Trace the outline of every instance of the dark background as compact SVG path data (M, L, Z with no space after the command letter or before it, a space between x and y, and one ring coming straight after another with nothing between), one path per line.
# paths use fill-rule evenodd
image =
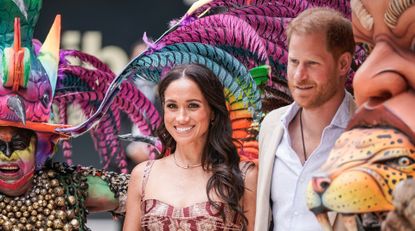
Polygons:
M82 32L89 31L101 31L103 34L103 46L110 45L115 45L129 51L133 43L142 37L144 31L151 37L156 38L168 28L168 22L172 19L179 18L184 14L188 7L180 0L106 0L44 0L35 36L43 41L47 34L56 14L62 14L62 32L73 30Z
M142 38L143 33L146 32L149 37L155 39L163 33L168 27L168 22L172 19L179 18L184 14L188 7L180 0L101 0L44 0L41 12L34 37L43 42L52 24L56 14L62 14L62 36L69 31L79 33L81 37L77 49L84 50L87 48L82 45L82 38L87 32L96 31L100 32L102 36L102 48L110 46L115 47L124 51L128 57L134 43ZM94 149L92 141L88 134L73 140L73 152L72 157L75 164L92 165L96 167L100 167L99 158ZM129 133L131 128L128 118L124 115L122 125L124 133ZM107 218L111 216L107 213L90 215L89 218ZM55 154L55 160L63 161L61 150ZM112 56L116 59L116 55Z

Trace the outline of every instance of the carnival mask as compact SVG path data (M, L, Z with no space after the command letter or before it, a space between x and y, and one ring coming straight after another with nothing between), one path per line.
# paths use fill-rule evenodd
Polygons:
M362 42L368 45L370 54L355 74L353 85L356 101L359 107L356 113L349 123L347 130L338 140L327 161L318 174L315 175L310 183L307 194L308 206L316 215L326 230L330 230L325 213L330 210L345 214L386 212L394 209L392 202L392 194L399 182L415 176L415 119L414 115L415 93L415 2L402 0L381 0L377 1L363 0L351 0L353 28L356 42ZM355 226L354 217L345 216L353 219L345 218L346 225Z

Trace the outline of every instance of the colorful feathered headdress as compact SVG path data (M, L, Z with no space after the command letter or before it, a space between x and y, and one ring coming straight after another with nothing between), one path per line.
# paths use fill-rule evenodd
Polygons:
M0 84L0 126L11 126L25 128L35 131L37 135L37 144L36 157L38 166L42 165L53 150L54 145L59 138L66 138L67 136L55 131L55 127L62 127L65 125L60 125L48 124L57 77L59 57L60 25L60 16L57 16L47 38L37 54L32 45L33 28L36 23L41 5L41 1L31 1L29 5L27 1L9 0L2 0L0 6L0 17L1 37L0 41L1 57L0 71L2 84Z
M68 122L68 107L76 105L83 114L87 116L96 111L101 103L115 76L113 72L104 64L94 57L75 50L59 50L60 32L60 16L57 16L48 36L43 44L36 40L32 40L34 30L42 3L42 0L0 0L0 55L1 61L0 70L2 83L0 87L0 126L10 126L28 129L35 131L37 138L36 160L37 168L41 168L46 160L53 154L56 143L61 139L68 139L72 135L60 132L57 128L69 127ZM150 134L158 125L160 120L157 112L154 107L140 91L131 82L124 82L118 87L121 93L112 97L106 114L99 115L101 119L98 126L92 129L91 133L97 150L100 154L105 168L111 160L115 160L126 173L125 153L119 142L118 135L120 128L120 112L123 111L127 113L132 121L138 125L144 134ZM63 144L65 156L70 160L70 143L66 140ZM47 123L53 121L58 123Z
M302 1L252 0L200 0L194 4L180 20L173 21L170 29L154 42L149 42L145 35L144 39L149 45L147 50L132 60L114 82L110 89L108 99L115 95L123 79L130 78L138 78L158 82L163 75L175 65L179 64L196 63L202 64L210 68L221 81L224 86L231 117L233 130L233 137L240 141L236 143L243 159L256 159L258 154L256 139L258 123L266 112L284 105L289 104L292 100L288 90L285 77L287 61L286 37L284 33L284 29L291 19L307 8L315 6L325 6L335 8L346 15L350 15L349 1L345 0L320 1L316 0ZM103 113L108 106L110 101L104 101L99 110L90 120L77 127L60 130L73 134L83 133L94 121L99 119L99 113Z

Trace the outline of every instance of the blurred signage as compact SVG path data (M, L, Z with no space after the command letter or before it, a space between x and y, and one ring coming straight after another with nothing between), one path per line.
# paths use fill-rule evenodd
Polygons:
M43 6L36 31L35 37L43 41L46 36L56 14L62 14L62 29L61 48L66 49L76 49L94 55L109 65L114 72L118 73L129 62L131 51L135 43L140 40L145 31L150 38L155 39L165 31L170 20L181 17L188 8L182 0L155 0L149 1L127 0L116 1L110 0L73 0L69 1L57 0L44 0Z

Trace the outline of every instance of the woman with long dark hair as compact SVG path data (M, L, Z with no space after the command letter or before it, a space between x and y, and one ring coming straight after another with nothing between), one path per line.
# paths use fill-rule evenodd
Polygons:
M159 159L142 163L135 167L132 173L128 191L127 212L123 230L253 230L255 211L255 203L257 168L253 163L241 163L231 136L231 124L226 106L222 84L207 67L196 64L176 66L162 80L159 85L159 95L162 103L163 113L163 122L158 131L158 135L163 145L162 155Z

